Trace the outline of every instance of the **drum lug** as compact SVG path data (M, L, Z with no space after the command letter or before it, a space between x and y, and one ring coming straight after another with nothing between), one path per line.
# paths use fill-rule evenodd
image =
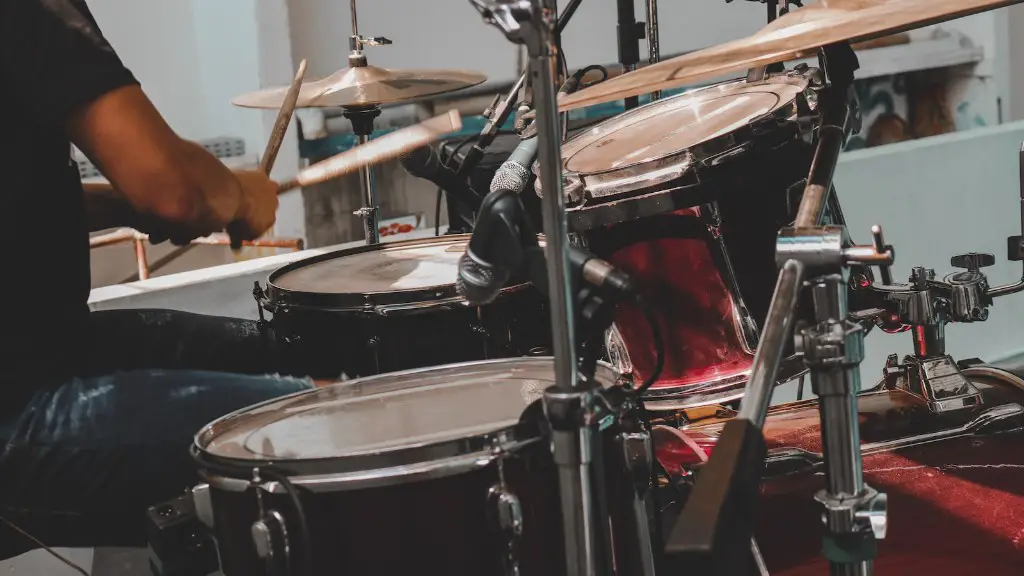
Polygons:
M191 491L194 506L197 519L208 528L214 529L214 518L209 484L202 483L193 487Z
M488 492L488 500L493 507L497 524L505 540L506 548L504 562L506 576L519 576L519 546L523 530L523 523L522 506L518 497L508 490L502 482L491 487Z
M652 471L652 447L650 434L644 432L638 433L622 433L621 438L625 460L634 485L639 493L644 494L649 487Z
M286 574L289 563L290 548L288 538L288 533L284 519L280 513L275 510L270 510L263 517L252 524L251 533L256 553L259 558L267 563L268 574Z

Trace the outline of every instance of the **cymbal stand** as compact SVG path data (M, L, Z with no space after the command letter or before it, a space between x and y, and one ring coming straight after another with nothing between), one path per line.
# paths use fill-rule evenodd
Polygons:
M657 0L645 0L646 14L646 34L649 56L649 64L654 64L660 61L660 45ZM661 98L661 91L657 91L650 94L653 101Z
M596 519L595 511L601 509L595 499L605 496L593 488L592 481L601 471L595 470L594 454L598 449L600 414L596 387L593 382L579 378L576 360L574 306L569 270L567 227L562 189L560 149L560 125L556 99L555 77L558 64L555 28L556 0L470 0L487 22L499 28L512 42L525 44L529 55L529 69L533 82L539 150L540 180L545 192L542 200L543 224L546 240L553 348L555 365L555 385L544 392L544 409L551 427L554 459L558 468L566 560L566 575L571 576L599 576L610 572L609 551L599 549L608 528L606 523Z
M623 74L635 70L640 60L640 40L644 39L646 30L644 22L636 22L634 0L616 0L617 10L617 38L619 62L622 66ZM625 97L625 109L629 110L640 105L638 96Z
M352 213L363 220L365 240L368 245L379 244L379 211L371 166L364 166L359 169L360 183L364 205ZM364 37L359 35L356 6L356 0L350 0L350 8L352 28L352 34L349 39L350 51L348 59L350 68L367 66L367 60L363 50L363 46L379 46L392 44L392 41L384 37ZM380 105L343 107L343 115L352 122L354 132L357 138L357 144L361 146L368 142L373 131L374 119L381 114Z

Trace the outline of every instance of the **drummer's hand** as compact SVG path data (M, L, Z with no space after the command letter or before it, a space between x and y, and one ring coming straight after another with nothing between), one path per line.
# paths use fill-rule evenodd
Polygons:
M267 231L275 223L278 204L278 185L262 172L257 170L245 170L233 172L242 188L242 199L240 209L236 220L228 225L227 231L234 242L256 239Z

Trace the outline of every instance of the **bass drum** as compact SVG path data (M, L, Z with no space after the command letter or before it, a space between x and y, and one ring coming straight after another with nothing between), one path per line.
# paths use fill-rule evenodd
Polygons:
M192 450L206 483L193 490L198 516L214 529L223 575L236 576L264 575L270 562L280 573L403 576L420 573L453 576L562 576L565 572L558 476L538 399L553 382L553 360L549 357L469 363L363 378L274 400L225 417L199 431ZM617 574L641 574L640 538L633 487L615 423L602 431L605 474L595 480L608 496L608 512L602 524L610 526ZM618 382L609 365L599 364L595 378L606 387Z
M859 415L865 483L888 495L888 531L885 539L880 541L875 565L877 574L898 574L1014 576L1024 574L1024 381L1014 373L981 364L962 371L982 393L982 403L976 407L938 414L931 412L921 398L902 390L874 389L859 396ZM824 486L819 415L816 400L779 405L771 409L764 429L770 454L759 507L756 538L771 575L800 576L828 573L829 565L820 552L823 530L821 507L812 496ZM656 457L663 467L685 486L690 471L713 449L718 432L729 415L726 411L682 427L663 420L655 431Z

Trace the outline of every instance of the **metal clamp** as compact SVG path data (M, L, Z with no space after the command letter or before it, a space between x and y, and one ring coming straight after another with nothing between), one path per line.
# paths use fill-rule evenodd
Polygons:
M866 531L870 531L875 539L884 539L887 531L887 496L867 486L862 493L854 497L832 498L823 490L816 493L815 500L822 504L826 511L824 520L832 526L849 533Z

